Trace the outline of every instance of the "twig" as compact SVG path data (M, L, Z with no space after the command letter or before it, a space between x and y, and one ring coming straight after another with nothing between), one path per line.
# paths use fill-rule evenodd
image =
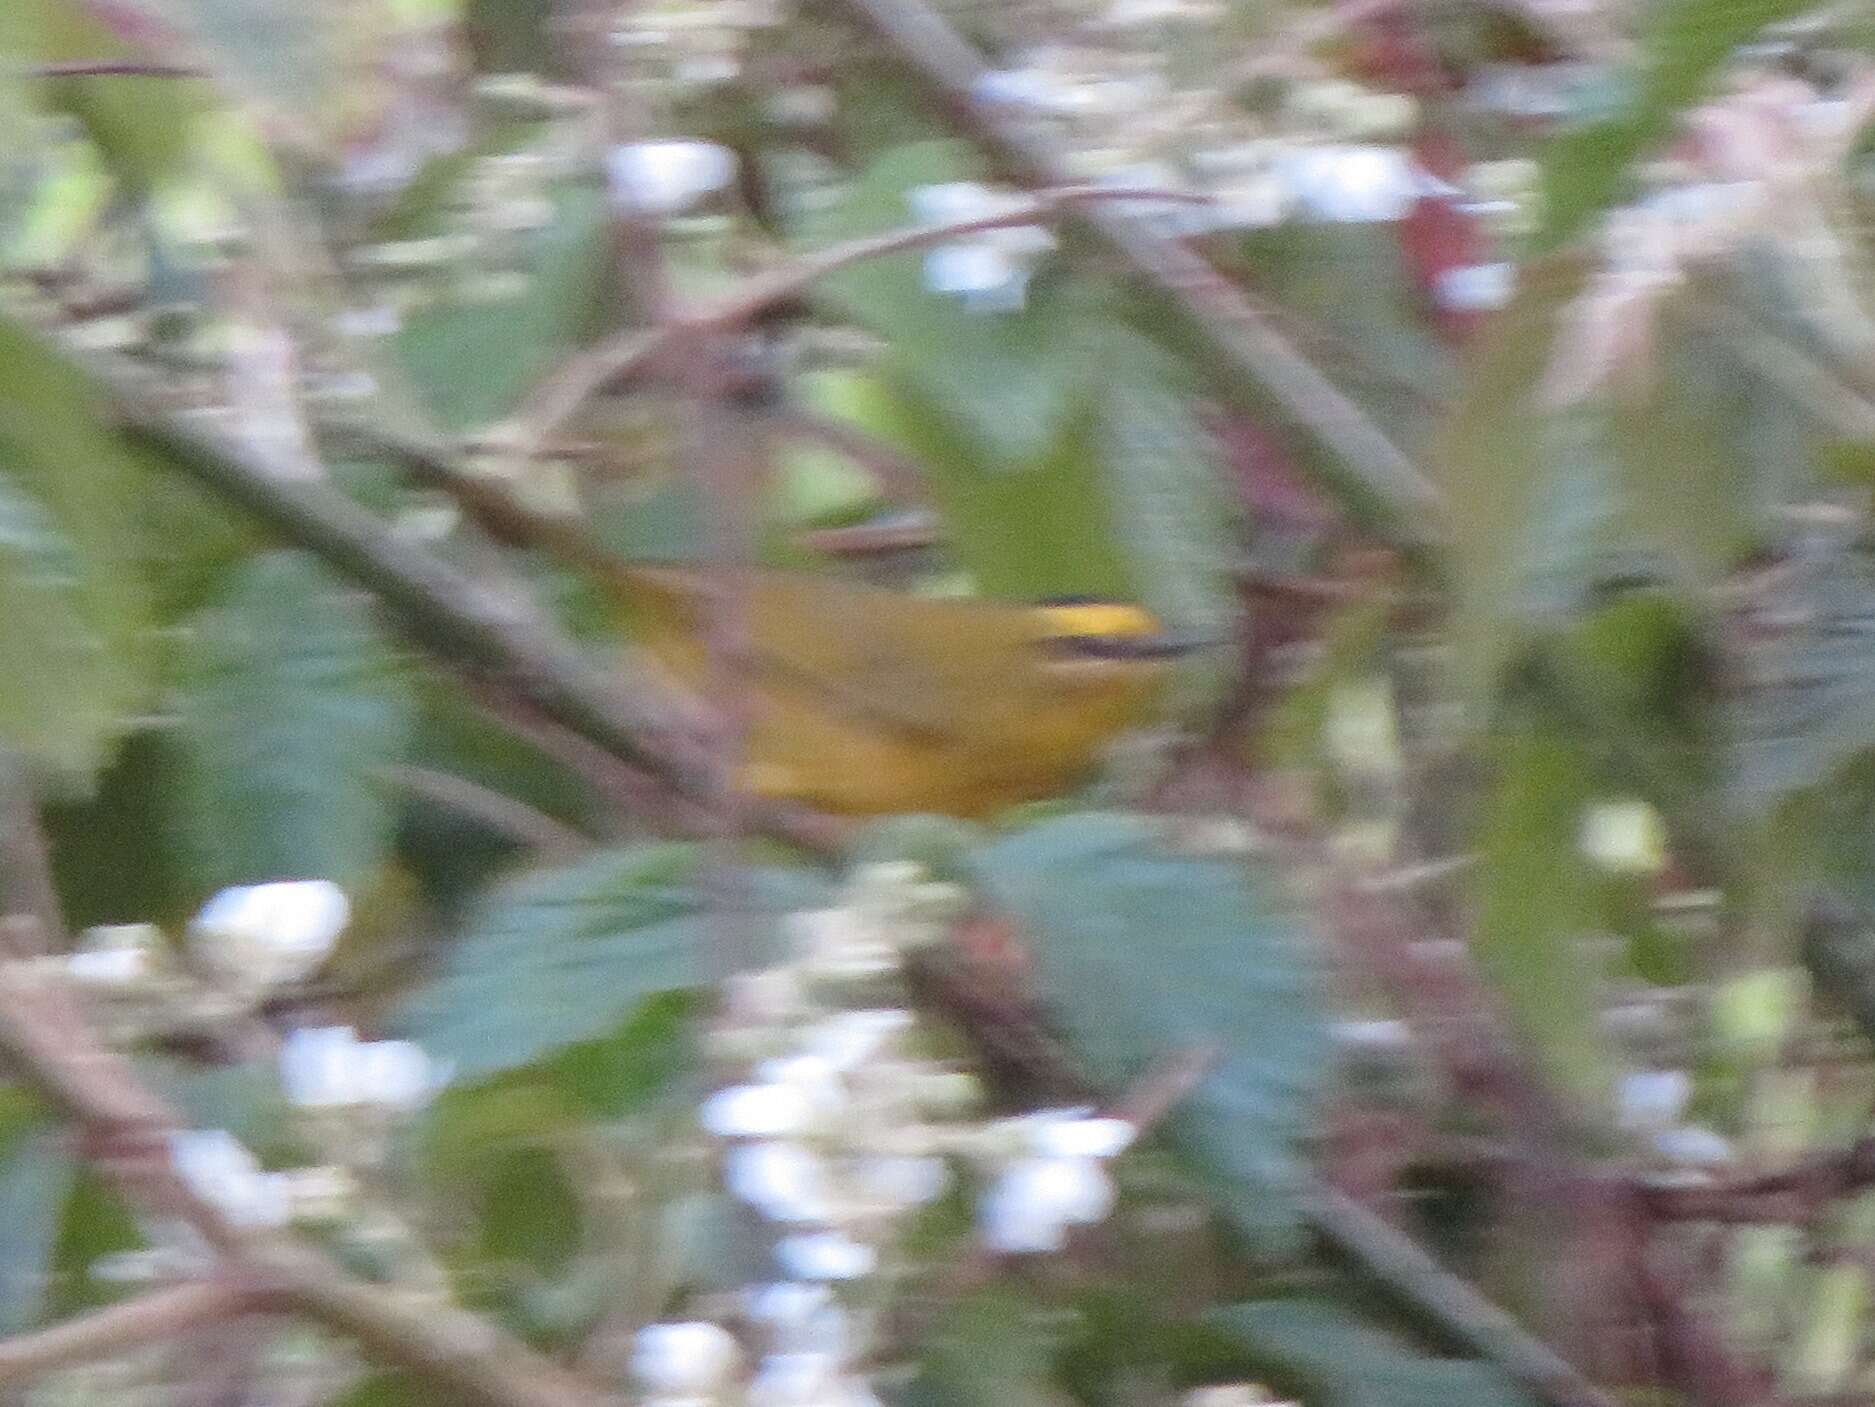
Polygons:
M1171 1054L1148 1069L1108 1110L1108 1114L1131 1125L1142 1134L1155 1127L1189 1096L1217 1065L1224 1052L1222 1045L1214 1040Z
M224 1278L185 1283L165 1288L35 1331L0 1340L0 1384L19 1383L66 1366L111 1358L137 1348L169 1339L179 1331L252 1308L257 1298L254 1289Z
M1164 236L1143 220L1095 206L1078 212L1081 225L1155 293L1161 312L1199 347L1205 364L1228 395L1255 403L1270 399L1328 451L1320 470L1356 511L1401 547L1422 552L1445 536L1444 512L1437 489L1363 410L1290 345L1234 286L1187 246ZM922 0L819 0L856 20L887 47L917 77L961 128L1020 182L1041 188L1059 186L1066 163L1059 149L1017 118L997 111L975 97L989 69L977 52Z
M407 791L479 821L512 839L550 856L564 856L592 848L593 840L534 807L464 777L418 766L396 765L382 769L385 779Z
M38 813L31 777L22 758L17 753L0 749L0 910L29 914L37 921L33 934L45 946L60 950L66 946L63 920L46 839Z
M1546 1401L1561 1407L1619 1407L1615 1398L1595 1386L1557 1354L1528 1333L1505 1312L1435 1261L1429 1254L1383 1218L1338 1191L1316 1182L1303 1195L1304 1214L1325 1240L1358 1263L1404 1301L1418 1309L1460 1343L1491 1360Z
M323 483L282 481L245 446L206 417L172 408L142 369L113 358L90 356L81 361L105 390L122 425L166 451L163 461L241 508L287 540L318 554L328 565L368 589L419 645L453 662L500 679L548 717L689 796L709 797L714 775L708 752L685 730L683 705L600 669L548 621L511 598L489 590L419 547L394 538L378 520ZM825 849L827 835L802 808L762 808L755 819L761 829L810 848Z
M45 63L31 66L27 71L29 77L44 79L87 77L131 77L177 79L203 78L209 76L207 70L197 65L147 60L89 60Z
M854 240L810 253L775 270L749 278L731 292L698 307L675 311L670 320L652 328L627 330L565 361L530 397L515 418L510 450L523 457L556 435L573 413L601 388L629 382L674 348L747 326L772 307L800 297L826 277L855 264L968 236L1047 220L1076 205L1107 201L1202 201L1186 193L1152 189L1059 184L993 215L936 225L917 226Z
M229 1258L236 1274L271 1301L347 1331L383 1361L419 1372L482 1407L604 1407L606 1396L494 1326L454 1306L408 1303L392 1290L355 1280L291 1236L243 1228L194 1194L175 1173L169 1159L169 1137L183 1125L176 1113L141 1084L127 1059L96 1042L79 1002L63 982L32 962L0 962L0 1049L59 1110L81 1123L98 1164L135 1200L164 1214L184 1217Z
M1659 1220L1740 1223L1805 1223L1840 1197L1875 1185L1875 1136L1867 1137L1837 1151L1814 1155L1784 1170L1698 1185L1659 1185L1643 1183L1636 1188L1649 1215Z

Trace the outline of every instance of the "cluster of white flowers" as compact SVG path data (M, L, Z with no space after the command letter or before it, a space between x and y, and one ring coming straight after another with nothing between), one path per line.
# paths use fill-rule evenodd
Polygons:
M632 1371L648 1401L712 1403L735 1389L751 1407L870 1406L875 1400L859 1365L868 1349L868 1324L846 1287L894 1274L893 1251L907 1218L950 1191L962 1163L978 1191L978 1226L985 1246L1007 1255L1060 1249L1070 1227L1101 1220L1116 1195L1104 1164L1132 1142L1134 1128L1086 1109L1051 1110L984 1123L963 1119L978 1098L974 1079L917 1052L915 1020L899 1001L906 955L943 937L961 909L956 887L930 881L918 866L894 863L861 867L835 907L794 915L785 923L789 950L782 962L732 981L717 1051L745 1068L745 1078L717 1089L698 1110L702 1128L721 1143L722 1185L769 1230L773 1276L745 1288L736 1307L742 1338L706 1321L648 1326L637 1339Z
M223 1129L177 1131L169 1141L169 1161L179 1180L236 1226L252 1228L337 1219L356 1203L357 1179L352 1169L375 1160L395 1119L420 1107L447 1078L414 1043L400 1040L361 1041L349 1026L295 1029L280 1043L278 1071L282 1091L313 1132L334 1146L329 1164L269 1172L235 1136ZM326 881L280 881L226 889L214 895L187 926L187 942L193 970L174 961L162 932L153 925L116 925L88 930L75 951L59 960L68 979L114 1007L148 1008L141 1020L120 1024L115 1034L128 1039L179 1024L186 1027L245 1018L267 994L312 974L329 955L350 919L350 905L340 888Z

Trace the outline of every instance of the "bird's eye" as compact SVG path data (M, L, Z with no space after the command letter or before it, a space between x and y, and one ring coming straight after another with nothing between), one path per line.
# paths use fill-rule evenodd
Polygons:
M1207 642L1166 635L1085 635L1051 635L1035 641L1036 647L1051 658L1066 661L1078 660L1093 661L1150 660L1174 658L1202 647Z

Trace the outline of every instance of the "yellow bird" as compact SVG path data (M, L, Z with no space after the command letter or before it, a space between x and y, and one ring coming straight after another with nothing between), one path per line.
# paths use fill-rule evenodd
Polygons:
M745 784L751 792L849 816L917 812L978 816L1066 790L1087 769L1104 742L1148 714L1165 683L1169 658L1193 645L1167 636L1149 611L1129 604L1076 601L1025 606L956 598L926 598L800 573L754 569L746 577L748 732ZM683 685L706 696L712 680L707 634L725 577L706 568L639 565L616 569L613 577L643 647Z

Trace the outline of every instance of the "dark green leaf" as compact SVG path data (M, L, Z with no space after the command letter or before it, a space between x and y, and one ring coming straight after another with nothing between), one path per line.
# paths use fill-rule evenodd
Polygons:
M1297 915L1278 892L1276 879L1221 860L1182 856L1166 849L1151 823L1124 815L1085 813L1048 820L995 842L973 858L986 894L1018 920L1037 961L1041 992L1093 1077L1111 1087L1135 1078L1153 1062L1215 1041L1223 1048L1214 1072L1185 1103L1170 1128L1177 1147L1225 1191L1227 1208L1240 1227L1266 1240L1294 1237L1302 1225L1290 1192L1301 1175L1298 1145L1307 1134L1328 1059L1316 966Z
M277 553L255 558L238 573L216 604L197 619L178 708L180 757L177 820L193 847L203 888L280 878L326 878L353 890L368 882L388 852L395 812L378 771L401 760L411 728L413 705L407 685L363 601L303 554Z
M1803 0L1666 0L1649 11L1649 27L1624 83L1627 96L1613 113L1558 136L1543 157L1546 221L1539 243L1546 250L1564 243L1622 195L1623 186L1636 160L1668 136L1681 113L1705 94L1717 72L1737 48L1768 25L1812 7Z
M1239 1304L1211 1312L1206 1320L1233 1338L1280 1390L1299 1394L1308 1407L1535 1407L1535 1401L1493 1364L1433 1357L1388 1334L1369 1327L1342 1308L1325 1301L1279 1300Z
M452 1062L458 1078L471 1081L530 1063L543 1053L605 1033L638 1008L644 998L694 985L705 977L704 947L713 924L698 894L699 854L694 846L670 843L606 851L571 867L528 874L502 887L471 918L436 979L406 1005L397 1023L435 1058ZM825 893L810 876L786 871L761 871L755 876L767 907L780 911L809 904Z

